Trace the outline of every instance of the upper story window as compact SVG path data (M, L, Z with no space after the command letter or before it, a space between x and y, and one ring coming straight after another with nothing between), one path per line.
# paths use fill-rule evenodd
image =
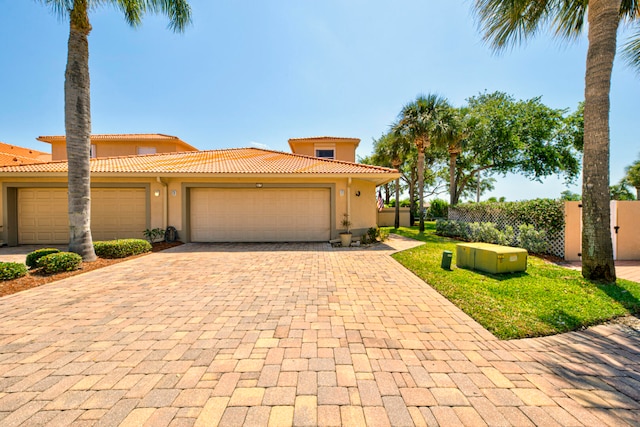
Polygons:
M96 146L95 144L91 144L90 147L90 158L96 158L97 156L97 151Z
M154 147L137 147L137 153L138 155L151 154L155 154L156 152L156 148Z
M315 152L315 156L319 158L331 159L335 159L335 150L332 148L323 148L321 149L316 149Z

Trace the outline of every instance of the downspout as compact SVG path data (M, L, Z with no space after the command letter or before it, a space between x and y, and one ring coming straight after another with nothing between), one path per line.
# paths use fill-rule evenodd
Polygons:
M163 226L162 228L166 230L168 226L168 184L165 182L158 176L157 178L157 182L163 186L162 192L163 206Z

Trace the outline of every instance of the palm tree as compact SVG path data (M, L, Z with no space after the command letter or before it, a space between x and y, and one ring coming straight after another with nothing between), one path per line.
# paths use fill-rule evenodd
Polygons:
M447 131L448 124L444 119L451 107L446 99L434 94L425 95L419 95L416 100L404 106L399 115L398 121L394 126L395 133L408 139L416 145L418 153L418 189L419 211L419 231L424 233L424 180L425 150L433 142L440 142Z
M626 174L624 178L624 182L636 188L636 199L640 201L640 160L637 160L631 165L624 169Z
M85 261L94 261L96 257L93 247L90 226L90 146L91 122L88 36L92 28L89 19L89 11L108 2L124 13L126 21L133 26L139 25L144 12L163 13L170 18L169 27L175 31L182 31L191 20L191 10L187 0L38 0L52 9L55 14L69 20L70 30L68 42L68 56L65 75L65 125L68 165L68 207L70 230L69 250L81 255Z
M584 118L583 189L582 273L585 278L613 283L616 279L609 223L610 219L609 194L609 118L611 73L616 50L617 29L621 19L635 20L640 16L640 2L633 0L475 0L474 8L480 21L485 40L489 41L494 50L499 50L535 35L542 25L550 24L558 36L567 39L575 38L582 30L587 20L589 44L586 63Z

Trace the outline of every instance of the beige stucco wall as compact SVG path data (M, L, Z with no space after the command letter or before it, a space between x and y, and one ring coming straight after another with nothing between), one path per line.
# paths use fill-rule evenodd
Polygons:
M295 147L294 153L297 154L315 157L315 148L334 148L335 152L336 160L339 160L351 162L355 162L356 158L355 153L356 150L354 142L336 142L332 141L322 142L300 142L296 141L294 145Z
M141 140L131 140L116 142L102 140L96 141L92 141L92 145L96 145L96 157L109 157L135 155L137 154L138 147L156 147L156 153L178 152L187 151L192 151L184 146L175 142L167 141L157 141L146 139ZM54 142L52 145L52 160L67 160L66 146L65 142Z
M378 212L378 226L395 226L395 208L383 208L382 211ZM410 208L404 207L400 207L400 227L410 227Z
M235 186L255 188L257 182L270 187L298 187L311 186L331 188L332 225L331 238L337 238L339 233L343 228L341 224L343 214L350 210L352 224L351 228L355 236L363 234L368 228L376 226L377 214L375 184L364 180L341 178L315 178L302 181L283 178L228 178L182 177L161 178L159 183L157 177L133 178L116 178L92 177L92 186L124 187L129 186L149 186L149 205L148 220L150 228L165 228L173 225L177 230L181 240L187 236L188 221L186 217L188 211L187 198L188 188L195 186ZM7 198L7 187L42 187L51 186L62 187L66 186L66 178L61 176L53 178L23 178L4 177L0 179L2 186L2 197L0 197L0 225L5 225L5 219L8 214L5 205Z

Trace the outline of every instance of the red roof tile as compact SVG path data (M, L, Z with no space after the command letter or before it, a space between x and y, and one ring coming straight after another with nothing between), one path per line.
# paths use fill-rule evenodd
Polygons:
M95 159L91 160L91 173L125 173L138 174L142 173L167 174L296 174L314 175L333 174L356 175L377 175L396 174L397 171L386 168L334 160L330 160L256 148L240 148L234 149L143 155ZM67 172L68 163L64 161L30 165L0 167L0 173L56 173Z
M197 149L179 138L175 136L157 133L151 133L149 134L92 134L90 138L94 141L126 142L140 140L173 141L190 149L197 150ZM52 136L40 136L36 139L43 142L53 143L54 142L66 142L66 135L54 135Z

